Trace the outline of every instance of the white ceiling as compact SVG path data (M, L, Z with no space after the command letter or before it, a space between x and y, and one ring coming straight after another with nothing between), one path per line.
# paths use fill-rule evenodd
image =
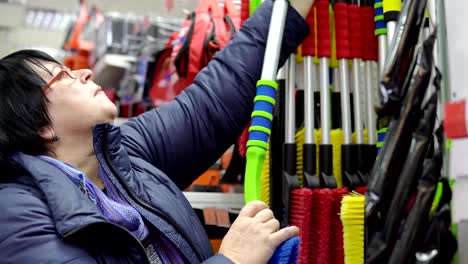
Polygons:
M15 50L27 47L40 47L57 48L62 44L65 32L61 31L53 31L41 29L36 29L25 26L25 11L29 8L44 8L73 14L77 14L79 7L79 0L25 0L25 5L17 5L0 3L0 39L4 40L0 42L0 58ZM184 18L184 10L193 11L200 0L173 0L173 10L167 11L165 7L165 0L89 0L87 2L89 6L95 5L105 13L110 12L118 12L127 15L144 15L180 18Z

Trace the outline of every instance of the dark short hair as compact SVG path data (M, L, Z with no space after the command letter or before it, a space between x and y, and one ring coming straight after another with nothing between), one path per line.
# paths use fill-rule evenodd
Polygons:
M39 131L51 124L51 121L47 109L48 102L42 90L46 83L37 72L33 69L32 64L43 69L51 74L49 70L42 64L45 62L50 62L59 64L54 58L43 52L35 50L20 50L0 59L0 179L7 176L3 173L11 170L10 158L13 153L20 152L32 155L41 155L49 153L48 142L39 135Z

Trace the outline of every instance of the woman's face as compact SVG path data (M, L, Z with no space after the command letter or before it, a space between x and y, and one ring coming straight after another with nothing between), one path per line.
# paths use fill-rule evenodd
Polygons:
M61 72L65 67L52 63L46 63L44 66L53 74L51 75L40 68L38 72L47 83L51 82L56 76L60 74L59 78L51 83L49 89L44 93L49 101L48 109L55 133L62 137L69 133L89 132L94 124L106 122L112 122L117 113L117 108L108 98L99 86L92 81L93 75L89 69L72 71L69 74Z

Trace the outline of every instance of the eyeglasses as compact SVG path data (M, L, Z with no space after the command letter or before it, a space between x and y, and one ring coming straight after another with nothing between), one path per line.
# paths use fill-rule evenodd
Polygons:
M45 87L43 87L43 92L46 93L49 91L51 86L65 74L70 78L73 79L77 79L77 76L68 68L64 66L63 66L61 71L50 81L49 81Z

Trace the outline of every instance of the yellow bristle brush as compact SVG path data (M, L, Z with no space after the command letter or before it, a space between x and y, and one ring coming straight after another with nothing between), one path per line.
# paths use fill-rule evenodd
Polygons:
M303 150L305 135L305 129L303 125L300 129L298 129L295 135L296 149L296 174L298 178L300 186L302 187L304 186L303 179L304 167L303 169L304 164L303 157Z
M364 216L365 196L355 193L346 196L342 200L340 217L343 225L343 236L345 259L345 264L364 264L364 237L365 233Z

